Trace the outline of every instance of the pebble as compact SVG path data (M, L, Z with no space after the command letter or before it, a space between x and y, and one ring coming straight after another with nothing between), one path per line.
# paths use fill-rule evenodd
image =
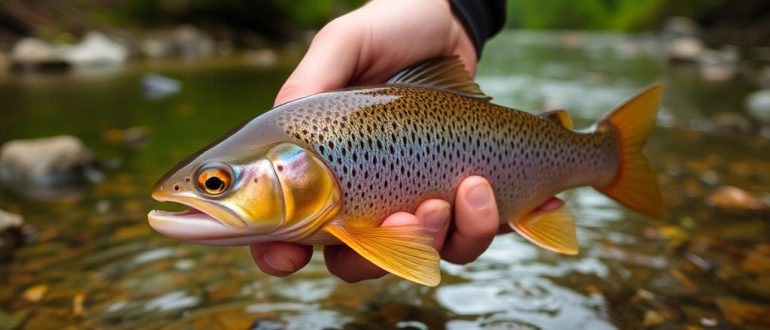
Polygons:
M746 107L749 113L754 117L766 123L770 123L770 89L764 89L751 93L746 99Z
M760 210L766 208L766 205L756 196L740 188L732 186L722 186L718 188L707 197L706 203L711 206L724 209L737 210Z
M0 181L9 182L22 182L45 186L63 183L83 178L84 170L92 160L91 153L79 139L68 135L49 137L25 140L15 140L5 143L0 150Z

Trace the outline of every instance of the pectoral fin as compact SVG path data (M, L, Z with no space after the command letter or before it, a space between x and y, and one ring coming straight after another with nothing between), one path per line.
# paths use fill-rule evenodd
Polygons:
M567 209L562 201L554 198L555 202L550 206L541 207L519 219L514 220L509 222L509 225L518 233L535 244L549 250L560 253L572 255L577 254L579 249L577 241L574 219L572 215Z
M440 281L439 254L431 244L431 238L422 227L414 226L405 226L362 228L332 224L324 227L326 231L340 240L363 257L383 269L400 277L428 286L436 286Z

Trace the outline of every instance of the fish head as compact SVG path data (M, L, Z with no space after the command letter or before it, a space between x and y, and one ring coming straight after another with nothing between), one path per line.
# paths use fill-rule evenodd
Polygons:
M339 188L335 177L323 161L311 150L294 143L284 142L256 148L252 146L239 150L231 148L217 152L216 147L202 153L182 163L159 180L151 194L157 201L179 203L190 207L188 211L170 212L153 210L147 215L152 228L168 237L210 245L241 245L264 241L283 240L307 236L307 231L320 228L319 223L328 220L338 208L340 201Z

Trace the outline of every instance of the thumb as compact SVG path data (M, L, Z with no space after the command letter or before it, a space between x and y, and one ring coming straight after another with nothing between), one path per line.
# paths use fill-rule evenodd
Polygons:
M274 105L278 105L292 100L321 92L337 89L347 86L354 74L359 62L359 51L361 47L361 29L350 25L351 20L342 17L332 21L321 29L313 39L307 52L297 67L284 84L276 97Z

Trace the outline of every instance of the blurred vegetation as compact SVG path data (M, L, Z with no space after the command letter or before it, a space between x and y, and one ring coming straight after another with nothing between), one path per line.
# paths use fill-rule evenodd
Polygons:
M66 1L40 0L0 0L0 44L4 35L9 36L36 35L44 37L55 37L63 32L78 35L90 29L152 29L187 23L199 25L210 30L242 30L255 31L271 39L280 40L290 39L295 31L318 28L333 18L363 4L364 0L118 0L88 0ZM711 26L736 30L751 28L767 40L770 27L766 13L770 12L770 0L645 0L509 0L507 27L533 29L580 29L634 31L658 29L664 19L673 15L691 17L707 28Z
M514 28L537 29L588 29L630 31L656 29L667 16L685 16L690 17L707 26L730 24L738 26L751 24L757 21L770 19L767 15L770 10L770 1L762 0L743 0L739 1L725 0L585 0L578 1L559 0L509 0L507 26Z
M20 36L27 35L35 35L51 39L61 39L60 34L80 34L93 29L149 30L183 24L195 24L214 31L220 30L229 31L245 30L258 32L266 37L279 40L291 37L293 32L304 29L318 28L331 19L361 5L364 0L222 0L89 0L67 1L37 0L0 0L0 40L3 34Z

